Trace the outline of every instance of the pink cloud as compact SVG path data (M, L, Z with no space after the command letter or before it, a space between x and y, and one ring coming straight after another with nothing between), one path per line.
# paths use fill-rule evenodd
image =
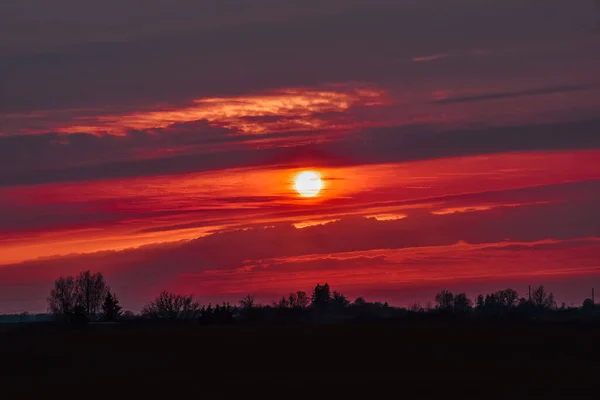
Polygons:
M434 61L446 58L450 56L448 53L438 53L438 54L416 57L411 60L414 62L427 62Z

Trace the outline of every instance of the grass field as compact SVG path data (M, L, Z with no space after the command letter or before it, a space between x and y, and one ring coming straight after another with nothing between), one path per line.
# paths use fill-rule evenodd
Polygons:
M423 398L432 396L462 394L485 398L598 398L600 363L600 324L532 323L434 322L430 321L392 324L364 324L265 326L94 326L68 330L46 325L29 326L13 330L0 336L3 387L28 398L66 392L78 393L84 398L128 392L137 397L192 395L199 396L210 394L212 398L230 395L242 396L274 394L278 396L315 395L321 391L352 398Z

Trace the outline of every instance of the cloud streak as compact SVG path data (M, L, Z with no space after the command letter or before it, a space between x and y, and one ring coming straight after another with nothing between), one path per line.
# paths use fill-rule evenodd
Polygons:
M145 132L131 132L124 136L77 134L65 136L51 134L0 138L0 186L30 185L49 183L87 181L197 172L246 167L263 168L295 167L304 165L331 166L357 166L362 165L508 152L551 150L571 150L600 148L600 137L596 133L600 127L600 120L594 119L571 122L454 130L435 124L364 128L341 134L324 134L320 131L301 131L262 135L264 142L255 142L255 137L225 128L211 126L206 121L174 126L167 129Z
M413 63L414 62L429 62L438 60L443 59L449 57L449 54L445 53L439 53L437 54L430 55L426 56L423 56L412 58Z
M448 98L436 100L436 103L440 104L463 103L483 101L492 100L517 98L527 96L532 96L554 94L573 92L595 89L597 87L590 85L579 85L575 86L561 86L528 90L513 92L488 93L479 95L460 97Z

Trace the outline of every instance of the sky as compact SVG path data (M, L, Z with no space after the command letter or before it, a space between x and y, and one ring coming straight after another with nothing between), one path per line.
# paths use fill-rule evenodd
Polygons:
M103 273L126 309L138 310L162 290L193 295L202 302L236 301L252 292L264 305L287 293L325 283L349 296L404 306L417 302L425 305L441 289L464 292L470 296L511 287L526 295L528 285L544 284L563 303L579 305L600 282L600 5L599 1L527 0L218 0L106 0L98 3L69 0L8 0L0 3L0 312L43 312L54 279L87 269ZM323 187L315 197L302 196L295 188L295 177L304 170L320 174Z

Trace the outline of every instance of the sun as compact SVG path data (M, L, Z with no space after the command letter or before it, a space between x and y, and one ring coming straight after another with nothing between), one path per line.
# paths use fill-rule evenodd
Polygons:
M301 196L306 197L313 197L317 196L323 187L323 182L321 178L320 174L314 171L304 171L295 176L295 188Z

